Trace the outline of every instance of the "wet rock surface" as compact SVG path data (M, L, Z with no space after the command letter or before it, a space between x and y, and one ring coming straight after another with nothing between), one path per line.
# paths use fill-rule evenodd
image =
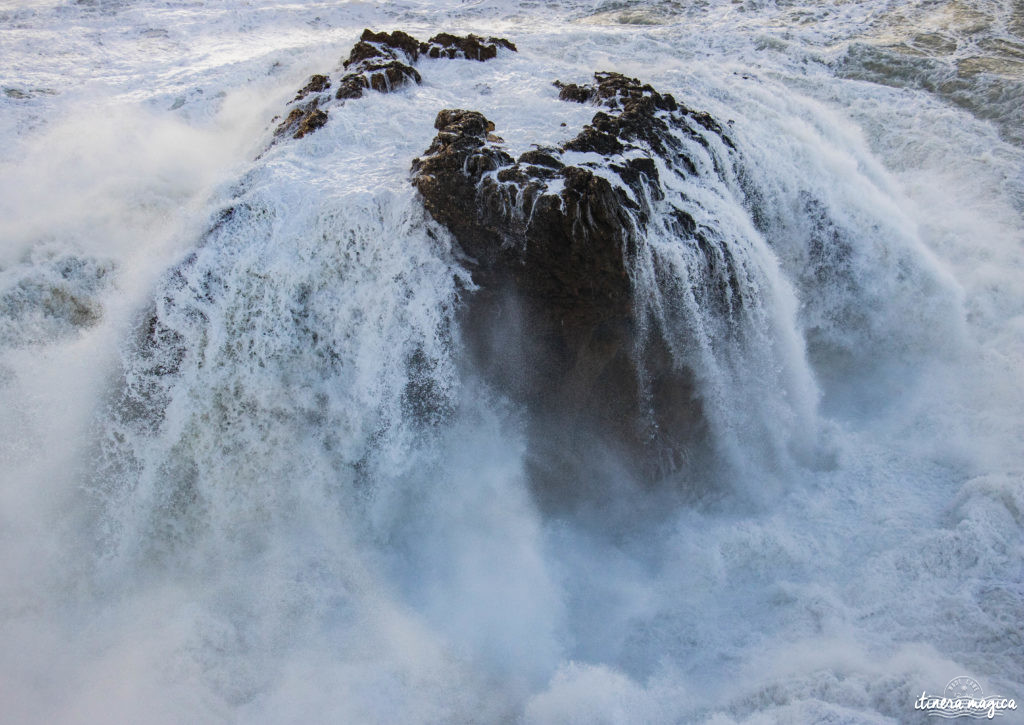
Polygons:
M343 66L348 73L341 78L335 99L349 99L361 97L366 88L381 92L391 92L411 83L422 83L421 75L411 66L418 58L420 44L416 39L402 31L376 33L368 29L363 32L360 40L353 48Z
M446 33L440 33L421 45L420 52L431 58L462 58L483 61L496 57L500 47L515 52L517 49L515 45L506 39L494 37L483 38L472 34L462 37Z
M325 125L327 121L327 113L317 108L317 100L304 107L294 108L274 133L278 137L290 134L294 139L299 139Z
M636 286L638 255L652 220L704 257L716 289L699 291L698 297L726 307L742 300L730 277L730 258L687 209L666 195L663 175L697 175L694 146L734 148L725 128L710 115L690 108L634 78L605 71L586 84L555 82L561 101L594 105L592 121L558 146L537 146L514 158L497 135L495 125L478 110L442 109L435 118L436 137L412 168L412 179L430 216L454 233L478 288L466 295L460 323L472 368L526 410L536 489L557 499L562 488L614 468L649 483L692 463L706 447L707 426L692 370L681 361L677 345L647 316ZM303 137L328 123L328 106L361 97L366 91L389 92L423 80L415 65L430 57L484 61L516 47L504 39L437 34L424 43L402 31L365 31L344 62L341 76L314 75L296 97L276 136Z
M434 121L438 134L423 155L412 163L413 182L431 216L453 233L470 259L473 279L481 288L468 297L463 323L464 335L477 367L512 398L525 403L530 412L532 447L543 490L556 492L562 480L579 480L580 467L600 467L603 459L623 462L647 481L678 469L692 456L706 430L691 371L679 365L663 335L645 325L637 303L633 279L637 252L656 204L665 199L659 177L664 171L685 176L694 170L681 139L690 138L706 144L709 131L727 147L733 146L720 125L707 114L694 111L635 79L614 73L597 73L593 85L558 84L561 100L595 104L601 108L577 135L557 147L538 147L513 159L493 137L494 125L478 111L443 109ZM663 216L680 242L713 252L695 220L682 208L672 208Z
M484 61L497 57L499 49L515 52L515 45L505 39L492 37L486 39L475 35L460 36L444 33L436 35L423 43L404 31L380 32L365 29L342 64L343 73L337 80L332 100L343 101L360 98L368 90L384 93L392 92L412 84L420 84L423 78L414 66L421 57L477 60ZM332 81L329 75L316 74L299 92L291 103L293 107L275 131L275 138L291 137L299 139L325 125L328 119L328 110L324 107L331 102Z
M328 90L331 86L331 82L328 76L318 74L311 77L309 82L297 94L294 101L301 101L307 96L313 93L320 93Z

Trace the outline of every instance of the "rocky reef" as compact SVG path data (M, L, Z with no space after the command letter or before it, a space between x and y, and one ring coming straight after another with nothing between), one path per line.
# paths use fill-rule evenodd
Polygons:
M499 47L514 52L517 48L506 39L492 37L484 38L475 35L459 36L447 33L440 33L423 42L400 30L390 32L376 32L366 28L342 65L344 72L337 81L334 99L341 101L360 98L367 89L383 93L392 92L412 83L419 84L423 79L414 66L421 56L432 58L464 59L484 61L497 57ZM332 82L329 75L316 74L298 93L288 114L275 130L275 137L291 136L298 139L322 127L327 121L327 111L324 107L331 99Z
M671 344L656 327L645 324L635 288L637 252L654 212L682 243L701 248L709 265L729 265L686 209L665 200L660 175L697 173L683 142L687 137L705 145L710 132L728 149L733 144L716 120L619 73L596 73L593 85L557 84L561 100L595 104L600 109L577 135L556 147L537 147L513 159L492 132L495 126L477 111L446 109L437 114L433 144L412 165L413 182L432 217L449 229L470 257L472 274L480 288L467 302L463 322L464 336L476 365L488 379L529 409L537 470L549 490L586 462L605 459L623 462L647 481L680 468L699 446L706 429L692 374L673 353ZM720 269L712 278L730 280Z
M678 270L660 269L646 245L652 226L673 244L686 245L692 268L687 294L725 323L744 303L729 245L694 217L694 206L678 193L679 182L701 174L720 174L717 164L735 149L725 127L707 113L694 110L632 77L600 71L586 84L554 82L560 101L594 106L592 121L558 146L537 146L513 159L488 118L475 110L445 109L436 114L434 142L412 164L412 180L428 213L453 234L464 253L476 288L466 293L459 323L470 368L525 410L537 490L552 494L612 465L650 483L695 462L707 449L707 422L687 345L663 310L652 312L649 288L641 294L639 278L670 278L666 285L679 287ZM417 65L424 57L485 61L517 48L508 40L441 33L423 42L402 31L377 32L367 29L335 75L314 75L297 94L274 136L301 138L328 123L327 106L359 98L369 90L386 93L423 81Z

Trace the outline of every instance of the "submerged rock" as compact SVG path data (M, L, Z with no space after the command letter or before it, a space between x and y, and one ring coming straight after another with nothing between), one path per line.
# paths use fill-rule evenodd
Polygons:
M441 111L436 118L437 135L422 157L412 162L413 181L430 215L453 233L468 256L479 291L470 296L464 316L464 334L475 361L490 380L530 409L537 462L548 487L557 485L567 470L609 454L650 479L676 469L690 456L704 434L705 424L691 371L680 365L660 331L645 325L635 299L634 262L654 205L663 199L659 168L684 176L694 171L680 139L715 133L728 148L732 145L719 123L636 80L616 73L597 73L594 85L558 85L562 100L596 103L602 107L576 136L557 147L539 147L513 159L490 134L495 126L478 111L450 109ZM664 217L682 242L709 247L698 225L685 209L673 208Z
M34 258L9 268L0 270L0 344L15 347L49 342L71 336L81 330L96 325L103 316L102 297L112 281L116 265L110 260L68 254L46 258Z

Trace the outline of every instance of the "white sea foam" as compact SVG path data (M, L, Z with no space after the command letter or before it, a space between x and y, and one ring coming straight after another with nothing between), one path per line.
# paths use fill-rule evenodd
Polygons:
M1024 418L1023 155L1011 128L1022 103L1012 64L1023 22L1011 3L732 3L252 3L0 3L0 225L0 464L0 704L10 722L812 722L907 722L917 697L966 672L993 691L1024 698L1020 614L1024 601L1024 483L1020 423ZM698 307L681 312L697 263L656 225L642 254L653 324L666 324L699 374L719 443L732 457L716 494L668 507L614 495L582 516L542 514L529 494L523 414L461 368L453 313L470 282L448 235L425 217L408 182L409 162L429 145L440 108L475 108L494 121L511 154L568 139L595 109L559 101L551 81L586 82L595 69L628 72L725 122L738 152L692 150L701 174L671 187L737 256L757 304L745 308L746 337L733 339ZM489 62L421 60L424 85L333 106L323 130L271 146L273 118L312 72L332 71L364 27L508 35L520 49ZM877 57L900 60L885 77Z

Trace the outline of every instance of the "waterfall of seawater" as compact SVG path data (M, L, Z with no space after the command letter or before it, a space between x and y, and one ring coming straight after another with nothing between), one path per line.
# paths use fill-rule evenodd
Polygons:
M0 718L12 722L705 723L914 721L913 700L966 673L996 692L1020 698L1024 486L1019 446L1023 301L1019 282L1024 159L1018 143L1020 12L1012 4L908 3L899 13L883 3L564 3L547 7L328 6L131 4L100 2L0 8L0 29L10 36L0 109L0 448ZM551 81L587 82L595 69L627 72L719 120L731 144L712 131L677 136L687 162L656 157L660 186L638 201L650 214L629 267L640 327L666 341L674 365L693 371L710 453L649 487L624 486L577 508L546 510L533 487L528 413L468 364L459 315L475 294L474 268L450 233L428 217L410 181L410 161L429 147L440 108L480 109L512 154L564 141L592 118L595 107L559 101ZM420 59L423 84L332 105L328 123L303 139L273 139L274 121L311 73L331 69L366 25L427 35L443 30L508 35L520 48L487 62ZM53 68L37 68L40 50L53 48Z

